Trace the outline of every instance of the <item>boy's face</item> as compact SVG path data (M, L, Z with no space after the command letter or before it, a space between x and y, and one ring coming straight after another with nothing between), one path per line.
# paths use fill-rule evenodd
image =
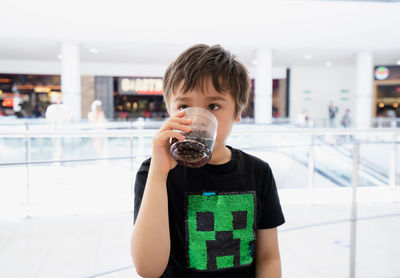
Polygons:
M170 97L168 106L170 115L174 115L181 110L188 107L200 107L206 109L215 115L218 121L218 128L214 150L225 146L225 141L231 131L233 123L240 121L240 113L235 119L235 101L229 92L219 93L213 86L211 79L208 79L204 88L204 92L199 88L197 88L190 90L184 94L182 89L183 81L179 87Z

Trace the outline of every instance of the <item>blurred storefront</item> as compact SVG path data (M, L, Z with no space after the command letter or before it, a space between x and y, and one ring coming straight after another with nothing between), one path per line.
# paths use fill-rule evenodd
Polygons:
M61 94L60 77L59 75L38 75L6 74L0 74L0 112L2 116L14 116L18 118L37 118L44 117L44 113L54 98Z
M162 77L120 77L98 76L82 76L82 118L86 118L92 102L97 99L102 101L106 118L121 121L127 121L140 118L160 120L169 117L163 100L162 81ZM59 75L2 74L0 74L0 116L11 116L19 118L43 118L47 108L61 93L61 79ZM273 107L272 112L274 118L284 118L288 116L288 107L286 79L273 79ZM251 88L248 107L243 112L241 117L245 120L252 121L254 118L254 79L251 80Z
M162 82L162 78L128 77L114 77L113 82L114 86L113 95L114 109L113 114L113 118L119 120L127 120L140 117L155 119L162 119L168 117L165 105L163 101ZM286 79L273 79L273 118L282 118L287 117L287 101ZM248 106L242 114L242 118L251 120L254 119L254 78L251 82L251 88Z
M378 118L393 118L400 117L400 110L399 106L400 102L400 66L376 66L374 72L374 92L373 105L374 116Z
M140 117L155 119L162 119L168 117L165 105L163 101L162 82L162 78L132 77L114 77L114 90L113 94L114 104L114 119L121 120L127 120Z

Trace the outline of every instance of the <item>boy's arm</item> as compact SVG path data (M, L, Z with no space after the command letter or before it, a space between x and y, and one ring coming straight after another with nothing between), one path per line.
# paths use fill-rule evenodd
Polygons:
M166 184L167 176L157 173L151 163L144 193L139 212L135 224L131 239L131 252L137 273L141 276L146 277L158 277L162 275L168 263L170 252L170 243L169 226L167 193Z
M264 278L266 277L271 278L281 278L281 265L278 242L277 228L273 228L269 229L257 229L256 246L256 278Z
M131 254L137 272L140 276L149 277L157 277L161 276L168 264L170 253L170 243L167 188L166 184L169 171L176 166L177 162L172 157L169 153L170 144L168 139L175 138L179 140L184 140L184 136L174 130L180 130L188 133L191 129L188 125L190 124L190 120L183 118L185 111L181 111L167 121L160 129L153 139L152 157L143 196L132 234L131 241Z

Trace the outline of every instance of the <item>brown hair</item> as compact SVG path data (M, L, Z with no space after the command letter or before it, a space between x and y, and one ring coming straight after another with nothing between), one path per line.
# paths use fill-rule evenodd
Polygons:
M163 79L163 86L164 100L168 110L168 102L173 93L183 81L183 94L195 88L200 88L204 93L204 87L207 81L211 78L214 87L220 93L228 91L235 101L235 117L244 110L248 102L250 87L250 79L247 71L244 65L238 61L230 52L218 45L210 46L202 44L197 44L184 51L174 62L170 64L165 73Z

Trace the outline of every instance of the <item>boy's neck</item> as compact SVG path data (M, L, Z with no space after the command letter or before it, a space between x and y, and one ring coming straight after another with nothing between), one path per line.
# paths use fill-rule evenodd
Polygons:
M232 159L231 158L232 153L230 149L224 145L223 146L219 148L215 148L212 155L212 158L208 164L215 164L213 165L223 164L228 162Z

